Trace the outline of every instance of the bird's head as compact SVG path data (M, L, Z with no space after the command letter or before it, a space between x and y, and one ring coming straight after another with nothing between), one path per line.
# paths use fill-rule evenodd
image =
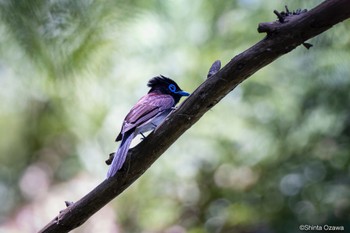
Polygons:
M151 88L150 92L149 93L153 92L163 94L167 94L172 95L175 100L176 104L179 101L182 96L189 96L190 94L184 91L179 87L175 81L162 75L153 78L149 80L147 86Z

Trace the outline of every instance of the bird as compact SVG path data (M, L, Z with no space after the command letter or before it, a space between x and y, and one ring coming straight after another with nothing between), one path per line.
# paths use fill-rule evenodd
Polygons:
M132 140L140 133L144 139L143 133L156 129L158 125L160 125L168 114L173 110L175 106L183 96L189 96L190 94L184 91L178 86L176 82L169 78L162 75L154 77L148 81L147 86L151 88L146 95L140 98L138 102L134 105L125 118L122 125L121 130L115 141L122 141L114 154L114 157L107 173L107 179L114 176L118 170L120 170L124 163Z

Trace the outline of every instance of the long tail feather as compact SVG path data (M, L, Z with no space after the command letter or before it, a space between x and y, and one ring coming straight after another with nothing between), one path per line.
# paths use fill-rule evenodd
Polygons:
M133 138L133 133L131 132L127 133L126 133L123 135L121 143L118 149L115 153L112 163L107 173L107 178L109 178L115 175L118 170L122 167L125 161L131 142Z

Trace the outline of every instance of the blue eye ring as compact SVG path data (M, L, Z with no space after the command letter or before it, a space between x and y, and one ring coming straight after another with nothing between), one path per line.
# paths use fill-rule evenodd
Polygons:
M176 86L174 84L170 84L168 87L168 88L171 92L175 93L176 89Z

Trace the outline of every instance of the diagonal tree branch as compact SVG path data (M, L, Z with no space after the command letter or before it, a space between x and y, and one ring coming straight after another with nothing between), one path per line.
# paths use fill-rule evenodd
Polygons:
M104 181L93 190L77 202L71 204L43 228L40 232L67 232L79 226L105 205L121 193L145 172L182 134L194 124L210 109L239 84L263 67L302 44L307 40L327 30L336 24L350 17L350 0L327 0L310 11L294 15L285 13L283 22L261 23L257 31L268 33L265 38L247 50L233 58L229 63L199 86L190 97L186 99L180 107L169 115L162 125L161 125L143 141L134 148L130 150L124 167L111 179ZM282 17L284 12L281 12Z

